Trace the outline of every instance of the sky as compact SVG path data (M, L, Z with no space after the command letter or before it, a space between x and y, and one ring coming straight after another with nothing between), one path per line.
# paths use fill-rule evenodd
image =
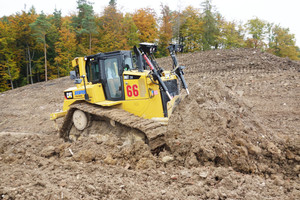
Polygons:
M296 45L300 47L300 0L222 0L211 0L216 9L226 20L231 21L242 22L244 23L248 20L257 17L262 20L279 25L284 28L289 28L291 34L295 34L296 41ZM24 10L28 11L32 5L33 5L38 13L42 11L47 14L53 13L54 9L61 10L63 15L69 15L76 12L77 0L0 0L0 17L15 14ZM131 13L140 8L152 8L156 10L157 14L159 14L161 4L168 5L171 10L183 10L186 6L190 5L196 8L201 8L200 4L205 0L147 0L149 1L141 0L116 0L118 9L123 13L130 12ZM110 0L87 0L93 3L95 13L100 14L108 4Z

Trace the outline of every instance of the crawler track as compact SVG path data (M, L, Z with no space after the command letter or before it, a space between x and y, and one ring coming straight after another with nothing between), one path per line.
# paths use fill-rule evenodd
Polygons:
M72 116L75 110L78 109L90 114L92 116L91 119L99 118L104 119L109 123L109 120L112 120L126 127L137 130L143 133L145 137L145 143L148 144L152 151L157 151L165 146L164 134L166 130L166 127L158 122L148 119L141 118L121 109L116 108L112 107L103 107L95 105L90 104L85 102L81 102L71 106L65 118L62 126L59 132L61 138L64 138L65 140L69 140L69 136L73 125Z

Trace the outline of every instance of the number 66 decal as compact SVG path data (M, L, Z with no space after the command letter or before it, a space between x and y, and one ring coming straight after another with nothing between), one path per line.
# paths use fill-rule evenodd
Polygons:
M135 97L139 96L139 94L138 85L134 84L135 85L130 86L132 85L128 85L126 86L127 96L130 97L134 96Z

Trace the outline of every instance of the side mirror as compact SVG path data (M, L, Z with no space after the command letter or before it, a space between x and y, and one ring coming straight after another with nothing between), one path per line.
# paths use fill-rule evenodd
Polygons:
M77 77L76 76L76 72L74 71L70 71L70 78L71 80L75 80Z
M82 81L82 79L75 79L75 84L80 84Z
M175 44L171 44L166 48L169 49L170 52L174 52L173 51L177 53L177 52L181 52L182 54L183 50L183 45Z

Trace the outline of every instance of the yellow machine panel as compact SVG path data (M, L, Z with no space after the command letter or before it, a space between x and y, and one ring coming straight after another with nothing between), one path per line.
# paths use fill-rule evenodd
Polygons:
M188 94L187 86L183 76L183 66L179 66L175 53L182 50L182 46L172 44L168 47L173 63L173 67L172 71L164 71L155 60L153 53L157 51L157 45L150 43L140 43L140 48L134 47L133 52L129 50L121 50L90 55L83 57L77 57L72 62L72 66L74 70L70 72L70 77L75 83L76 87L67 88L64 92L64 99L63 110L60 112L52 113L50 117L54 121L58 118L65 117L59 131L59 135L67 141L74 141L85 135L89 135L91 129L102 135L105 128L109 131L117 129L125 130L129 129L138 131L129 131L120 138L127 137L131 140L145 141L154 152L165 148L164 133L165 129L163 126L168 123L168 119L172 113L176 105L180 102L179 91L179 81Z
M71 62L75 72L70 77L75 80L76 87L70 88L64 91L65 100L63 107L63 112L54 114L51 118L54 119L63 116L73 103L77 101L85 101L88 103L106 107L111 106L119 108L146 119L168 117L176 100L171 99L179 95L177 80L181 73L181 68L178 68L175 76L175 71L162 71L158 72L147 57L143 56L148 64L143 70L141 67L141 62L137 69L133 65L132 56L130 51L114 51L116 52L101 53L89 56L76 58ZM146 46L149 44L142 44Z

